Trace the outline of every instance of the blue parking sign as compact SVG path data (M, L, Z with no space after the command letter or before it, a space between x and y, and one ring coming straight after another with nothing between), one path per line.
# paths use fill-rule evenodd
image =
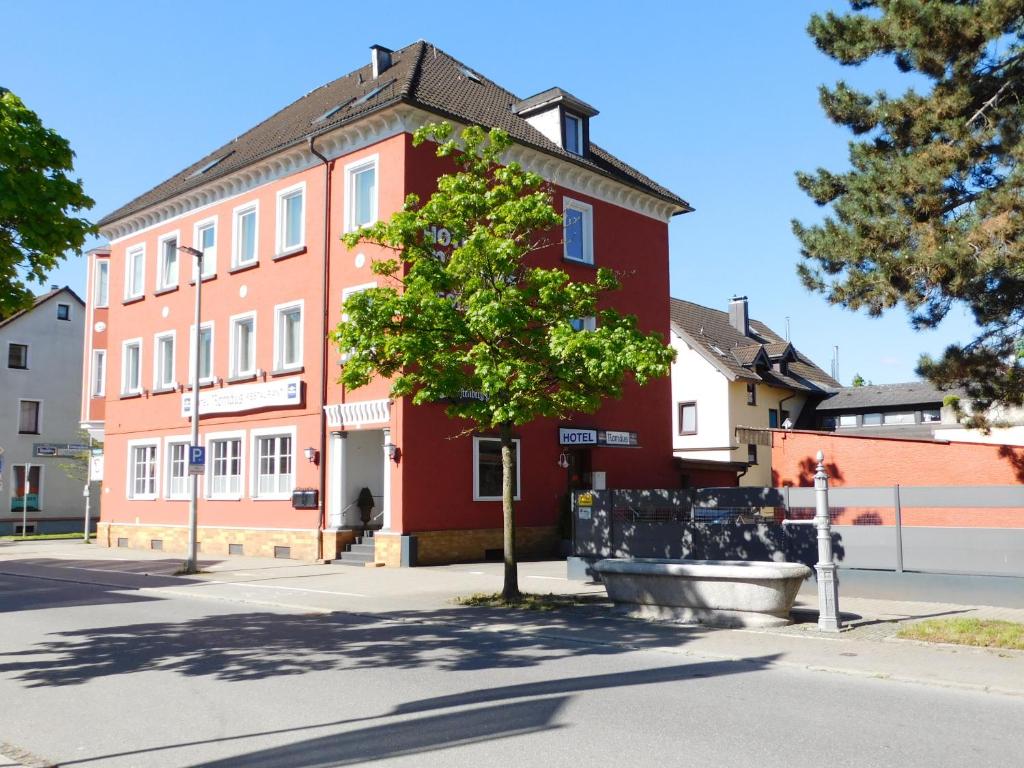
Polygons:
M189 465L188 470L189 474L203 474L205 470L205 447L201 446L189 446Z

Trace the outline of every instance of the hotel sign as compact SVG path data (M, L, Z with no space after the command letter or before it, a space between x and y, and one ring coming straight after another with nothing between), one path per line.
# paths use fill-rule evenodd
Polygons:
M199 392L199 415L219 413L233 413L260 409L269 407L296 406L302 404L302 380L298 377L290 377L272 381L267 383L231 385L225 388L211 389ZM192 416L192 405L193 393L189 391L182 394L181 415L186 418Z
M565 446L595 446L618 447L635 447L639 445L637 432L593 429L584 429L559 427L559 444Z

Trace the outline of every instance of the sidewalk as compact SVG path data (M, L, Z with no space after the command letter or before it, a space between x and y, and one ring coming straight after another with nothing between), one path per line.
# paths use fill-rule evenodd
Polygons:
M1024 652L920 643L895 638L901 624L935 616L960 615L1024 622L1024 610L976 606L839 597L845 628L839 635L817 632L815 597L801 595L794 612L795 624L784 628L731 630L642 622L610 614L602 586L566 580L562 560L520 563L520 587L527 592L590 596L587 604L550 612L480 609L455 606L454 596L501 590L502 563L481 563L410 569L363 568L245 557L202 561L204 573L189 577L173 575L180 565L180 557L135 550L101 548L76 542L35 542L0 546L0 572L69 581L83 581L159 595L242 602L277 610L310 613L348 612L375 616L381 621L455 624L467 630L528 633L576 643L634 646L645 650L720 660L768 659L774 665L1012 695L1024 697Z

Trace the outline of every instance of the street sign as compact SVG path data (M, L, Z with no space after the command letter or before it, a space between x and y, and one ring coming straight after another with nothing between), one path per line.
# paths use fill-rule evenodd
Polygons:
M191 475L202 475L205 471L205 447L201 446L189 446L189 460L188 473Z
M101 454L91 456L89 464L89 482L102 482L103 478L104 460L104 456Z

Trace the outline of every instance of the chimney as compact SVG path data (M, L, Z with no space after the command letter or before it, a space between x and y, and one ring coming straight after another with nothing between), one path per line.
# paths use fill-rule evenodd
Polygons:
M382 73L391 67L392 63L391 55L393 51L385 47L378 45L374 45L370 47L371 53L372 75L375 79Z
M731 300L729 306L729 316L730 324L738 331L745 336L749 336L748 300L746 296L734 296Z
M50 289L51 291L55 291L59 290L60 285L54 284L50 284Z

